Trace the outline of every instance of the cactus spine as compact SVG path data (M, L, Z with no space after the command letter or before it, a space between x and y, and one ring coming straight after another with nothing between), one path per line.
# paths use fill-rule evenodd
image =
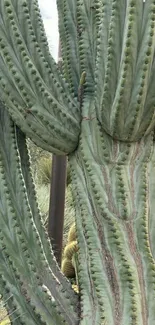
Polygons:
M57 0L62 54L61 72L49 53L47 42L38 6L37 0L0 0L0 94L2 103L0 109L0 287L5 298L12 296L8 303L8 308L15 307L15 318L11 317L12 324L37 325L65 324L70 325L151 325L155 323L155 223L154 219L155 203L154 197L155 189L155 146L154 142L155 110L154 84L155 76L155 0L149 0L108 0ZM77 271L79 294L75 293L66 277L59 270L43 227L36 202L35 191L30 171L30 164L26 143L25 134L41 147L56 154L68 155L76 216L76 227L78 246L78 256Z

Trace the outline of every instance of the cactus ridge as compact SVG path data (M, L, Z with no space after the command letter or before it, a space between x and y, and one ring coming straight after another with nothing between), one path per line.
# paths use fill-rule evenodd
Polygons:
M1 137L1 144L0 148L4 148L1 151L0 167L1 189L1 196L3 199L0 214L1 229L3 229L2 243L2 247L7 250L7 254L10 261L14 263L15 271L17 268L23 276L30 297L33 305L39 306L41 304L42 308L40 312L43 320L49 324L51 317L58 317L52 302L53 298L57 300L57 295L64 301L56 306L62 316L65 310L64 304L70 304L70 297L65 293L64 295L60 283L53 273L47 261L40 237L35 224L30 208L26 194L26 190L20 167L17 144L15 140L14 126L12 122L10 121L6 111L1 106L1 125L0 129ZM66 321L69 323L77 320L73 319L73 310L72 303L70 306L72 318L68 314ZM49 289L50 295L43 291L42 287L43 285ZM44 315L43 304L46 304L49 311ZM20 188L20 199L17 204L16 196ZM14 228L14 234L13 239L9 230ZM10 174L9 167L11 163L13 174ZM6 129L4 129L4 119L7 120ZM29 278L29 272L32 273L31 282ZM4 211L4 207L8 207L8 211ZM8 146L5 145L7 137ZM35 248L37 242L37 251ZM40 270L38 274L37 269ZM38 313L40 307L38 307ZM11 149L10 153L8 150Z
M77 10L75 1L74 4L71 0L62 2L63 1L57 0L57 4L59 17L59 26L61 46L61 51L63 59L61 62L61 69L66 79L69 82L70 90L76 96L78 95L77 90L79 85L80 73L80 66L78 60L79 56L78 41L78 32L76 24L75 25ZM72 34L70 28L72 25ZM72 51L69 50L72 49Z

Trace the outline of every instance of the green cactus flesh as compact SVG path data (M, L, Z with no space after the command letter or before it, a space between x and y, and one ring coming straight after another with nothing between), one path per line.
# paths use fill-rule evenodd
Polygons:
M154 142L155 108L154 86L155 74L155 0L127 0L57 0L62 57L61 67L56 64L50 55L37 0L0 0L0 97L2 102L0 106L0 289L9 310L14 309L11 319L12 324L31 325L153 325L155 321L155 225L154 217L155 203L154 197L155 189L155 146ZM26 144L26 136L31 138L37 145L55 154L68 155L76 216L76 226L78 245L75 262L79 295L73 291L70 283L60 270L56 262L46 233L43 227L36 199L35 190L31 174L29 156Z

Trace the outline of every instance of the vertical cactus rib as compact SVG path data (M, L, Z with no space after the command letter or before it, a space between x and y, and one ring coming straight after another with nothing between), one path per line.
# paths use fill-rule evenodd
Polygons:
M155 54L154 50L155 46L154 39L154 31L155 9L155 5L153 1L148 1L145 3L144 12L143 22L142 37L143 43L142 43L140 51L142 54L142 56L139 55L139 60L137 64L137 72L140 79L141 77L141 88L139 88L139 100L138 104L144 109L140 111L141 117L140 123L135 122L135 126L139 127L139 134L143 136L149 134L154 127L154 107L155 109L154 100L154 93L153 89L154 79L155 59L154 61ZM144 70L142 75L140 75L140 71ZM147 29L148 33L145 33ZM144 48L143 42L145 46ZM139 66L139 71L138 69ZM143 91L143 96L142 94Z
M124 28L124 32L122 44L122 49L120 66L118 76L118 83L115 96L112 103L110 113L109 124L110 122L109 130L111 134L118 137L122 136L125 139L127 135L125 134L126 130L124 126L126 119L129 118L127 114L130 101L130 99L136 64L136 60L138 52L139 40L139 32L141 24L142 18L142 13L143 3L142 1L128 0L126 3L126 8ZM114 9L114 14L117 14L117 10ZM133 123L130 121L129 119L129 123Z
M70 89L72 93L77 96L77 92L79 84L80 74L80 66L79 57L78 42L79 34L76 17L77 14L76 1L74 2L70 0L69 1L63 0L65 1L57 0L57 4L59 19L59 28L61 48L62 56L61 67L63 74L68 82L70 86Z
M152 120L152 116L154 115L154 106L146 109L145 105L146 99L148 95L149 89L149 85L152 72L153 62L155 51L155 21L154 23L155 17L155 4L152 0L145 3L144 14L144 18L147 14L147 20L144 20L141 41L137 61L135 72L135 78L133 84L133 90L129 107L130 113L134 118L132 123L126 123L127 125L128 139L132 135L133 139L138 133L140 139L144 135L148 127ZM147 120L145 119L147 114ZM152 98L149 96L150 100Z
M16 252L16 258L14 258L15 266L23 276L26 286L34 305L38 304L43 312L43 304L47 305L47 311L46 315L42 315L43 319L47 317L48 324L50 318L53 317L50 311L54 312L56 317L55 309L49 298L49 294L44 293L42 286L47 287L52 297L59 303L55 305L61 314L63 314L69 324L76 321L76 315L74 319L74 309L69 297L66 293L64 294L60 283L53 273L47 261L40 237L35 224L30 208L23 179L21 172L16 141L15 140L14 127L8 116L6 111L1 106L1 124L0 131L1 135L0 139L1 143L0 147L1 149L1 195L2 200L1 204L0 215L1 229L3 229L3 239L4 247L9 248L9 254L11 261L14 256L14 252ZM10 229L15 229L13 239L10 234ZM31 283L28 279L29 272L32 272ZM70 309L69 314L65 314L68 307ZM12 172L11 175L9 169L12 165ZM37 269L40 271L38 275ZM5 209L8 205L8 210ZM36 286L36 292L34 289ZM39 291L37 292L37 286Z
M99 26L97 38L97 52L95 74L95 93L96 107L99 120L101 121L101 107L107 106L107 104L109 108L115 92L117 84L118 73L121 57L122 34L124 22L124 12L126 5L125 1L118 2L114 0L115 1L110 1L104 0L102 7L99 5L98 22ZM104 107L102 112L105 116ZM104 95L104 103L103 100L103 93Z
M98 15L97 11L99 6L99 1L86 0L82 1L81 0L77 0L77 22L79 37L79 56L81 72L81 73L85 70L87 75L85 89L86 87L85 94L91 95L94 90L94 75L96 60L96 53L97 43L96 39L98 27Z
M148 199L148 206L150 210L150 218L147 222L148 230L149 237L150 247L154 260L155 260L155 231L154 233L155 225L154 212L155 207L154 192L154 181L155 183L154 177L151 176L154 175L155 167L155 154L153 150L152 158L148 169L147 172L147 180L149 184L149 187L147 184L149 191L150 195Z
M104 322L108 324L118 324L120 323L115 323L116 319L114 314L116 309L113 306L110 287L107 276L106 271L107 271L102 256L104 247L101 247L100 240L93 239L97 237L97 229L93 227L91 221L92 217L92 212L90 208L86 215L86 210L87 199L85 195L79 195L81 187L78 182L74 179L74 183L76 190L76 208L77 206L77 200L79 203L79 208L76 212L78 213L78 217L76 221L78 233L78 248L79 246L78 254L79 258L78 277L78 281L80 289L81 299L81 310L82 324L87 324L90 318L94 324L104 324ZM87 270L88 266L83 263L87 259L89 266L89 271ZM87 282L89 277L90 286ZM100 236L102 236L101 231L100 227ZM93 215L96 214L96 210ZM79 212L82 210L82 213Z
M98 324L104 319L103 306L99 305L97 297L97 290L93 286L93 281L92 276L90 273L90 257L86 243L85 232L83 228L83 219L85 215L86 217L86 212L85 208L83 204L83 198L81 201L81 196L79 196L79 184L77 181L77 173L71 167L71 176L73 183L73 194L75 194L74 201L75 199L76 212L78 216L76 220L77 233L78 247L78 281L80 296L81 297L80 306L81 313L80 316L81 320L80 324L85 325L89 323L91 319L93 324ZM78 199L79 204L80 205L76 204ZM87 213L87 217L89 216ZM89 233L88 236L89 238ZM95 277L95 272L94 275Z
M139 180L139 185L141 189L140 193L138 198L137 196L137 201L141 201L141 210L138 210L137 217L135 221L135 228L137 232L137 236L138 246L140 253L142 257L142 261L144 270L144 279L146 290L147 299L148 305L148 309L149 319L150 325L155 319L154 301L155 293L155 262L152 250L152 244L153 244L151 236L149 236L149 225L152 219L152 214L149 219L150 209L152 205L152 201L150 207L148 205L148 168L147 160L146 160L141 171L140 175L137 175ZM152 156L152 151L151 154Z

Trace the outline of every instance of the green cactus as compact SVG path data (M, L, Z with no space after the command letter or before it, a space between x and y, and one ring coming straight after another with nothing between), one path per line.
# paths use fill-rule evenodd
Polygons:
M31 325L153 325L155 321L155 197L155 146L154 142L155 108L154 86L155 74L155 0L127 0L57 0L62 57L61 70L50 55L37 0L0 0L0 94L2 103L0 109L0 288L9 309L14 308L15 312L11 317L12 324ZM75 293L66 277L61 272L54 258L48 237L43 227L36 199L25 135L33 140L38 146L55 154L67 155L70 167L73 196L76 213L76 228L78 244L78 262L76 258L76 269L79 294Z

